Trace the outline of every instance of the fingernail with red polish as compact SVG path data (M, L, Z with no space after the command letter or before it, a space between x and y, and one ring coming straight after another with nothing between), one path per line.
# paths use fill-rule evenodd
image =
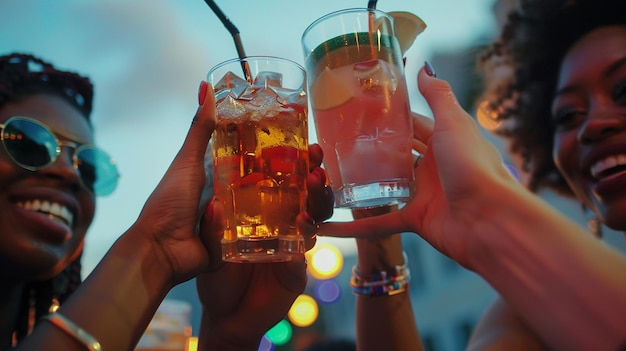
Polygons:
M427 61L424 62L424 67L425 73L429 76L433 77L437 77L436 73L434 69L431 64Z
M204 104L208 87L208 83L205 81L201 81L199 88L198 97L198 102L201 107Z

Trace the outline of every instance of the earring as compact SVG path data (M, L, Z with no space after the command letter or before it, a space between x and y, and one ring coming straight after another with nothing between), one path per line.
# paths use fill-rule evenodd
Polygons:
M594 216L590 218L589 218L587 222L587 225L588 229L592 235L598 238L602 238L603 233L602 232L602 224L598 218Z

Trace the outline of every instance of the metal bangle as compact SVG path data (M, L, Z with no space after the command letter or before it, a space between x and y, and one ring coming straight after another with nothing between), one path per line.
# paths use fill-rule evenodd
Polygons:
M44 316L40 319L48 321L82 344L90 351L102 351L102 348L100 344L93 336L83 329L78 326L58 312L55 312Z

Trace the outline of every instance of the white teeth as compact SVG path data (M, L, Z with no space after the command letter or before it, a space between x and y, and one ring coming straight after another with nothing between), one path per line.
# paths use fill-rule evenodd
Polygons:
M58 218L62 220L71 227L73 224L73 214L64 206L58 203L45 200L36 199L31 201L19 202L17 205L27 210L32 211L44 213Z
M612 168L617 166L626 165L626 154L616 155L610 156L596 162L592 165L590 170L591 174L594 178L599 178L600 174L608 169Z

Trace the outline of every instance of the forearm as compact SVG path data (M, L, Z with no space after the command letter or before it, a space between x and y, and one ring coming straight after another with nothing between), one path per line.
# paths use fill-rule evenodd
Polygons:
M133 235L123 235L113 246L101 262L74 294L58 311L97 339L105 350L133 350L136 344L163 298L170 288L166 271L147 242L137 232ZM42 321L29 338L17 350L43 349L86 350L83 346L49 322Z
M626 269L626 260L623 255L611 249L530 193L520 192L518 197L499 197L482 215L485 220L479 219L471 230L477 240L472 253L473 260L472 267L489 282L538 335L543 340L554 349L583 350L615 349L626 340L626 280L623 273Z
M411 304L409 291L406 291L395 295L387 296L367 296L357 295L356 310L356 335L358 351L377 350L421 350L422 347ZM400 234L374 239L356 239L358 252L357 266L362 275L369 275L375 272L390 271L396 266L405 264ZM353 211L355 218L360 218L369 214L363 212Z

